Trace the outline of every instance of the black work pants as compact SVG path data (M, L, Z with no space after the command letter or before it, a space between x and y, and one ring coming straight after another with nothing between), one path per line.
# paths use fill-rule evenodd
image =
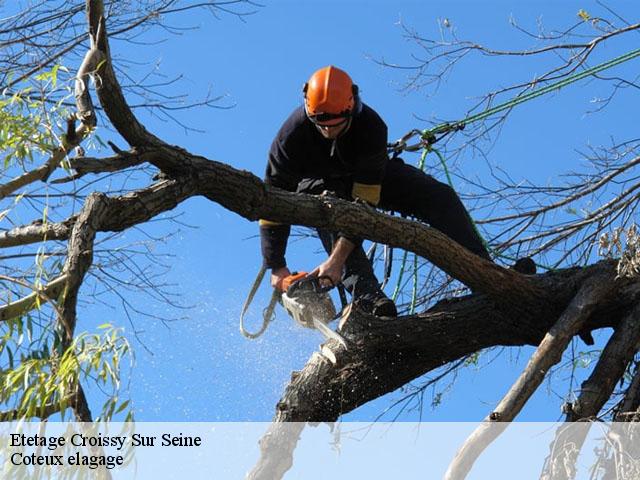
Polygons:
M401 159L391 159L388 163L382 184L381 197L378 207L416 218L439 230L472 252L486 259L490 257L474 227L468 213L454 190L448 185L438 181L433 177L410 165L405 164ZM342 282L355 299L366 293L378 293L379 283L362 247L358 246L347 259ZM346 177L325 179L305 179L300 182L296 191L312 194L319 194L326 190L333 192L340 198L351 198L352 178ZM335 232L317 230L327 254L331 252L338 236Z

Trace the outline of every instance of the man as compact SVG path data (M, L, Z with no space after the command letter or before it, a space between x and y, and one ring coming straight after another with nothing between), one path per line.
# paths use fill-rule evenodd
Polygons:
M360 199L380 208L415 217L438 229L476 254L488 259L490 258L473 226L466 210L452 188L399 159L389 159L387 152L387 126L375 111L360 101L357 87L347 73L333 66L327 66L315 72L304 86L304 105L296 109L283 124L271 146L265 178L266 183L286 190L314 194L330 191L345 199ZM329 257L309 274L318 275L324 284L337 285L341 280L359 308L377 316L397 316L395 305L382 291L358 239L339 232L318 231ZM277 288L290 273L285 261L285 250L291 226L260 220L262 254L266 267L271 268L271 284Z

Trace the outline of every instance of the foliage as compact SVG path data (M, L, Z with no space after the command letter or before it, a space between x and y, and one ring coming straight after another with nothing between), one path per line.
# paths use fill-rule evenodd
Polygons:
M35 296L36 310L0 323L0 406L9 410L6 418L48 417L58 411L64 419L81 383L89 383L91 388L100 389L106 397L97 420L109 420L116 414L132 419L128 401L119 398L123 360L132 359L130 346L121 329L107 324L99 326L100 333L84 332L76 334L69 345L64 340L64 329L58 317L60 307L47 305L40 294ZM0 98L0 155L3 160L1 173L5 177L19 175L33 165L45 162L64 141L63 136L70 113L67 103L72 93L68 76L69 71L64 66L57 65L28 79L31 85L11 93L7 89ZM0 282L6 286L4 302L8 303L39 289L62 273L63 263L60 256L50 254L45 239L32 255L26 255L15 269L0 277ZM0 221L18 218L25 214L23 193L13 198L12 207L0 212ZM47 197L40 207L42 225L47 225L50 206ZM64 297L64 292L56 299L59 303ZM61 81L61 72L67 76Z
M12 93L6 89L0 97L0 155L3 159L3 169L6 170L16 164L24 168L29 163L33 163L35 159L50 154L61 142L56 132L64 131L63 125L70 114L69 110L65 103L71 94L71 89L69 85L59 83L59 72L69 73L66 67L56 65L50 69L34 76L31 81L32 85Z
M107 399L103 405L98 420L108 420L128 407L129 401L119 402L118 393L121 386L121 365L131 354L130 345L122 334L122 329L106 324L101 326L102 334L82 332L75 337L71 346L64 350L60 335L55 330L47 329L37 332L29 314L25 319L15 319L0 326L4 331L0 341L0 355L6 355L8 361L0 371L0 405L6 405L16 413L15 417L37 417L46 418L51 411L60 410L63 418L79 383L88 380L106 393ZM132 418L130 412L126 418Z

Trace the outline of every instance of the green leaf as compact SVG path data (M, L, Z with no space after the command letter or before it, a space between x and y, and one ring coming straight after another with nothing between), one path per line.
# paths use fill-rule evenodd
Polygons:
M115 412L116 415L126 409L130 402L130 400L127 400L121 404Z
M8 347L6 347L6 349L9 359L9 367L12 371L14 368L14 359L12 350Z
M591 17L590 17L589 13L582 9L580 9L577 14L584 22L589 21Z

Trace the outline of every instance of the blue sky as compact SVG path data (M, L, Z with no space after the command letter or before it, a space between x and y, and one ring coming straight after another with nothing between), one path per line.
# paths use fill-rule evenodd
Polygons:
M511 17L532 30L540 18L549 26L560 28L576 23L578 9L597 9L594 2L513 2L299 1L268 1L243 21L226 14L217 19L200 12L171 17L169 24L200 27L153 46L112 43L113 53L140 62L157 63L166 75L184 74L182 89L197 98L211 89L231 109L199 109L177 114L184 122L206 133L186 132L172 123L162 122L140 111L141 118L156 135L191 151L262 176L270 142L284 119L301 101L301 86L315 69L331 63L347 70L361 87L363 100L377 110L389 125L390 141L410 130L428 126L421 118L461 118L480 95L503 86L532 79L553 63L553 57L535 60L470 58L462 63L437 90L402 92L408 72L379 66L374 59L409 65L420 50L404 38L399 20L426 36L436 35L445 17L461 37L504 50L527 47L527 39L508 24ZM281 310L267 333L258 341L245 340L238 331L238 314L261 261L256 225L199 197L179 205L180 221L197 228L184 227L157 251L171 255L168 278L191 308L185 311L167 310L167 306L138 298L138 306L151 312L186 318L166 325L134 315L133 321L145 348L132 336L132 328L119 311L86 304L80 312L79 330L108 321L125 327L136 350L136 363L125 391L132 399L137 420L228 421L269 420L292 371L300 369L322 340L318 334L296 328ZM515 179L527 178L544 184L581 163L578 149L607 142L613 133L623 138L630 130L632 106L617 98L602 115L586 115L592 100L602 94L597 83L585 82L518 107L489 152L490 161L507 169ZM491 352L481 359L482 368L465 368L436 410L430 409L428 393L422 421L475 421L486 415L504 394L523 366L532 349ZM519 420L556 420L560 415L561 396L567 393L561 382L539 392ZM299 270L311 270L323 259L317 239L289 243L288 264ZM351 420L372 420L403 393L398 391L358 409L346 417ZM461 161L461 172L474 177L487 174L482 160L470 154ZM603 60L635 47L627 40L604 50L598 58ZM269 291L265 284L248 321L259 322L260 305L267 305ZM175 225L161 224L145 229L158 234L176 229ZM631 2L619 2L619 12L633 20ZM402 414L402 420L418 420L417 411ZM130 72L139 78L146 67L138 66ZM407 162L417 162L417 156L406 156ZM464 194L465 184L455 185ZM136 231L126 235L135 241Z

